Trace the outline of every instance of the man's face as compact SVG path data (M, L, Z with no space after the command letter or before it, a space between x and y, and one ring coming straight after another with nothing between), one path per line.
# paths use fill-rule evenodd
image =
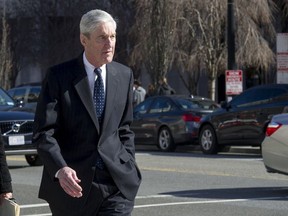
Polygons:
M99 67L112 61L113 59L115 49L116 39L116 31L112 23L104 23L100 25L99 25L93 33L91 33L89 37L86 36L82 34L80 36L80 41L84 48L87 60L93 65L96 67Z

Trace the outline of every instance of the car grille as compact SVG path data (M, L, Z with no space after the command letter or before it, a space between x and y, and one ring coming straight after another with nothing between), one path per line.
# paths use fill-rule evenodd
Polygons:
M20 135L21 134L25 134L32 133L33 129L33 121L29 120L24 120L22 121L14 121L4 122L0 122L0 127L2 135L6 136L7 135L11 135L16 134Z

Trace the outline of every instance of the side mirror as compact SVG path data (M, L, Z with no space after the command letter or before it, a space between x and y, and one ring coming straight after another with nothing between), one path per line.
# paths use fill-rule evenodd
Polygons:
M227 103L229 102L223 101L221 102L220 103L221 108L222 108L228 111L231 107L231 104Z
M227 104L229 104L225 101L221 101L220 104L221 108L226 109L227 108Z

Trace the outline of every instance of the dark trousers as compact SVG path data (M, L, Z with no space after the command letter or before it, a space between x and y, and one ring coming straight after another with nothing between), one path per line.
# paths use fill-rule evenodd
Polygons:
M102 170L96 168L95 176L89 196L85 205L81 210L80 208L78 213L66 215L51 206L50 207L53 216L130 216L134 206L134 201L130 201L126 199L120 191L119 191L110 175L106 169Z

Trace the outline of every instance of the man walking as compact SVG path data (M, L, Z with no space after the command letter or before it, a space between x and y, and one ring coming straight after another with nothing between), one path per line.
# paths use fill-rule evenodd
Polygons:
M80 41L84 48L84 52L77 58L48 69L46 76L43 82L35 117L35 124L33 141L37 146L38 152L44 164L43 174L39 193L39 197L47 201L54 216L107 216L111 215L130 216L134 206L134 200L141 181L141 175L135 160L134 133L129 129L133 116L133 75L131 69L113 61L116 39L116 23L110 14L101 10L93 10L83 15L80 24Z

